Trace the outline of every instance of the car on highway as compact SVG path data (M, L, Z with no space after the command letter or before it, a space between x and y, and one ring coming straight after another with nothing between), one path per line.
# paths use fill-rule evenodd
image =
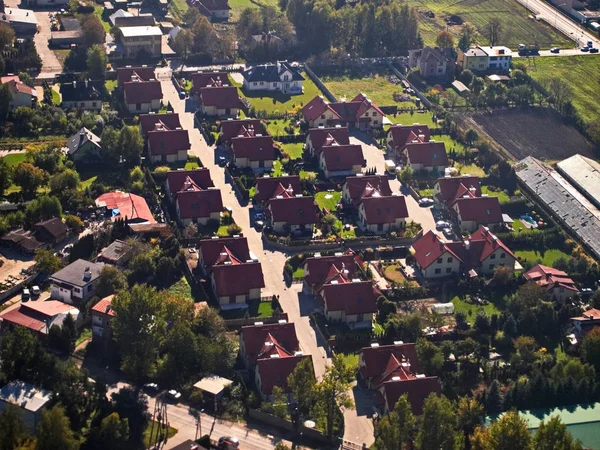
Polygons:
M556 53L556 54L560 53L560 48L556 47L552 48L550 50L551 53Z
M582 47L581 50L581 52L589 52L590 50L590 48L588 47Z
M218 443L218 449L223 450L235 450L239 449L239 439L235 437L225 436L219 438Z
M595 48L590 48L589 52L592 53L598 53L599 51L599 49L594 47Z
M429 198L421 198L418 202L419 206L424 207L432 206L434 203L433 199Z
M179 392L175 390L169 390L167 393L168 398L172 400L173 401L177 401L181 398L182 394Z

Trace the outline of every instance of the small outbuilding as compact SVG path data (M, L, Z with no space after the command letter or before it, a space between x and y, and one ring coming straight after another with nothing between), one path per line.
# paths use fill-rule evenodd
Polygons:
M431 309L433 313L435 313L443 315L449 315L454 314L455 309L453 303L449 302L447 303L442 303L434 304Z
M193 385L194 388L209 394L214 398L215 411L217 403L222 396L225 391L234 381L215 375L208 375Z

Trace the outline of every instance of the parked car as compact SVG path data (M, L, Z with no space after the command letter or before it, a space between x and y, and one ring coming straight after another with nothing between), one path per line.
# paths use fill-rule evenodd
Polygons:
M41 293L41 291L38 285L32 287L32 292L33 296L38 297Z
M143 386L145 391L148 392L153 393L157 393L159 390L159 386L155 383L148 383Z
M255 221L265 221L266 219L265 214L261 212L257 212L254 217Z
M436 222L436 229L438 230L442 230L450 227L450 224L446 221L441 220Z
M235 450L239 449L239 439L235 437L224 436L219 438L218 443L218 448L222 450Z
M551 53L556 53L556 54L560 53L560 48L556 47L552 48L550 50Z
M599 49L594 47L595 48L590 48L589 52L592 53L598 53L599 51Z
M22 292L22 301L26 301L30 299L31 297L30 291L28 288L24 288Z
M221 167L225 167L225 166L227 163L227 159L223 156L219 156L218 159L218 165Z
M433 199L429 198L421 198L418 202L419 206L424 207L432 206L434 203Z
M186 92L184 91L180 91L179 94L179 98L181 99L185 99L186 97Z
M446 238L450 239L453 238L453 232L451 228L444 228L442 231L442 232Z
M182 394L179 392L175 390L169 390L167 393L167 395L170 399L174 401L178 401L181 397Z
M589 52L590 50L590 48L588 47L582 47L581 50L581 52Z

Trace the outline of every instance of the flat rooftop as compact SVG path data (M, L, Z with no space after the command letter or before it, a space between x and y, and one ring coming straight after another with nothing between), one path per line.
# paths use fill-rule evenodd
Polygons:
M162 30L157 26L134 26L132 27L121 27L120 30L124 37L134 37L157 36L162 36Z

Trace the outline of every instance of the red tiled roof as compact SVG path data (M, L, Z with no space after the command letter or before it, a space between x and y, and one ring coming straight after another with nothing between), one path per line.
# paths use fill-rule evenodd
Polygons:
M276 344L290 354L299 350L299 342L297 337L294 323L278 323L259 325L244 326L241 330L241 338L244 344L245 354L251 366L263 355L267 354L266 347L271 346L266 342Z
M102 314L106 314L110 316L114 316L114 311L111 307L111 305L114 295L110 295L103 298L97 303L92 307L92 311Z
M325 304L328 311L344 311L346 315L362 314L377 313L377 299L382 293L373 285L371 281L360 281L354 282L350 282L324 285L319 292Z
M539 264L538 264L524 274L525 280L532 281L539 285L546 288L546 290L551 290L558 285L567 289L575 291L579 291L575 286L575 282L568 276L566 272Z
M430 128L426 125L413 124L415 125L392 125L388 131L388 135L390 132L392 140L391 144L394 149L401 150L410 142L414 140L418 140L422 142L428 142L430 139ZM418 137L422 135L422 138Z
M339 126L341 127L321 128L315 128L309 129L308 134L314 151L317 156L319 155L322 147L326 145L330 145L335 142L340 145L346 145L350 144L349 137L349 132L347 128Z
M118 218L122 219L126 218L130 221L143 221L151 223L156 223L154 218L145 199L142 197L134 194L117 191L106 193L97 198L95 202L98 207L105 207L108 209L118 209L120 214L112 217L112 221Z
M255 189L256 193L253 200L255 202L259 202L266 201L274 197L274 195L279 185L284 186L287 190L291 186L294 195L302 192L299 175L294 175L292 176L270 177L265 177L257 178Z
M260 359L257 363L257 369L261 382L261 392L265 395L271 395L274 387L278 386L282 388L285 393L289 391L287 380L298 364L305 358L312 358L308 355L293 356L269 358Z
M148 142L152 155L176 155L181 150L187 150L191 148L191 144L189 138L189 134L187 130L167 130L163 131L152 131L148 133Z
M60 301L54 300L42 301L22 303L16 308L0 313L0 318L5 322L25 327L37 332L48 333L47 323L51 326L51 319L60 314L65 314L74 309L76 309L73 305L69 305Z
M240 136L250 136L260 134L264 136L268 136L268 132L260 120L256 119L244 119L240 120L226 120L222 121L220 130L222 141L229 142L232 138Z
M199 168L192 170L179 170L169 171L167 174L167 183L169 187L169 190L174 197L178 191L185 190L187 183L192 182L201 189L207 189L214 186L214 184L211 178L209 169L205 168Z
M162 100L163 96L161 84L159 81L149 81L145 82L128 82L124 83L124 93L126 104L132 104L151 103L154 99Z
M412 411L416 415L422 414L424 400L432 393L441 394L441 385L438 377L426 377L424 378L416 378L400 381L390 381L382 384L381 390L384 392L388 408L390 411L394 408L397 401L402 395L407 394L408 400L411 406Z
M201 73L196 73L192 74L192 81L193 85L191 89L191 93L195 93L201 88L210 86L214 87L226 85L232 86L228 75L226 72L203 72Z
M455 202L453 207L457 210L460 216L463 221L473 221L483 225L494 224L502 222L502 214L500 204L497 197L471 197L467 198L458 198Z
M225 109L240 108L243 106L239 97L237 87L231 86L226 87L212 87L200 88L200 101L205 106L213 106L219 109Z
M413 244L412 247L415 259L421 268L426 268L434 262L446 252L450 252L452 255L460 260L460 258L446 245L445 241L441 240L437 234L433 231L429 231Z
M481 242L482 245L481 252L478 259L480 262L484 260L493 253L500 248L504 250L509 255L516 260L516 257L512 251L495 235L485 227L480 226L480 228L471 235L469 239L471 243Z
M274 222L283 222L289 225L298 225L315 224L318 220L318 207L315 202L313 197L303 197L281 198L274 198L269 201L269 210Z
M216 292L219 297L225 296L240 295L247 294L252 289L264 288L265 286L261 263L257 262L250 263L219 265L212 266L211 270L215 280Z
M323 114L328 110L332 111L334 114L339 116L337 112L335 112L323 98L322 96L315 96L312 100L303 107L300 111L304 116L307 121L311 121L316 119Z
M390 196L392 193L389 183L388 177L383 175L374 175L372 176L359 176L347 177L345 181L351 198L354 202L360 199L364 194L368 184L385 196Z
M14 93L18 93L17 92L29 95L37 98L37 91L29 86L20 81L10 80L5 84L8 84L10 91Z
M340 270L345 269L349 278L353 278L357 271L357 267L354 253L350 249L342 255L311 257L306 259L303 266L304 270L304 281L310 286L317 286L323 284L327 279L332 265Z
M408 217L408 212L404 196L394 195L377 197L376 196L368 197L363 197L360 203L364 206L366 220L368 224L378 224L393 223L399 218L404 218Z
M361 102L361 107L359 108L358 115L362 115L366 111L371 108L373 108L379 113L384 116L385 115L382 110L362 93L359 93L351 102Z
M581 317L572 318L572 320L585 321L600 320L600 310L598 309L591 309L584 312Z
M220 254L224 252L225 247L237 257L240 261L246 261L250 259L250 254L247 239L246 237L226 237L228 238L206 239L199 241L198 245L199 253L201 253L205 267L209 268L219 261Z
M273 161L276 157L275 150L276 148L272 137L268 136L255 136L253 137L236 137L231 139L231 149L236 158L247 158L251 161Z
M155 130L158 123L162 124L168 129L173 130L177 128L181 128L181 125L178 113L163 113L161 114L141 114L139 117L139 121L142 135L145 136L151 131Z
M360 366L359 371L364 378L381 377L385 372L389 364L390 356L394 356L401 362L408 362L410 365L410 372L416 373L420 373L420 366L416 350L416 345L413 343L408 343L404 344L382 345L374 347L366 347L362 348L359 357Z
M365 161L361 145L355 144L351 144L349 145L341 145L323 146L321 150L325 163L326 167L329 171L350 170L355 166L363 166Z
M470 193L477 197L481 196L480 178L473 176L461 176L459 177L451 177L439 178L437 182L439 187L440 193L437 195L439 200L451 206L454 200Z
M155 73L153 67L124 67L117 69L117 74L118 86L122 87L126 82L130 82L133 76L137 75L142 81L148 81L156 79Z
M424 143L410 143L406 145L405 151L411 164L421 164L426 167L431 167L435 166L439 167L449 165L444 143L442 142L433 142L429 141Z
M211 213L220 212L223 210L222 198L220 189L213 189L215 188L206 190L182 191L177 193L176 201L179 211L179 215L181 219L187 219L204 218L209 217Z

